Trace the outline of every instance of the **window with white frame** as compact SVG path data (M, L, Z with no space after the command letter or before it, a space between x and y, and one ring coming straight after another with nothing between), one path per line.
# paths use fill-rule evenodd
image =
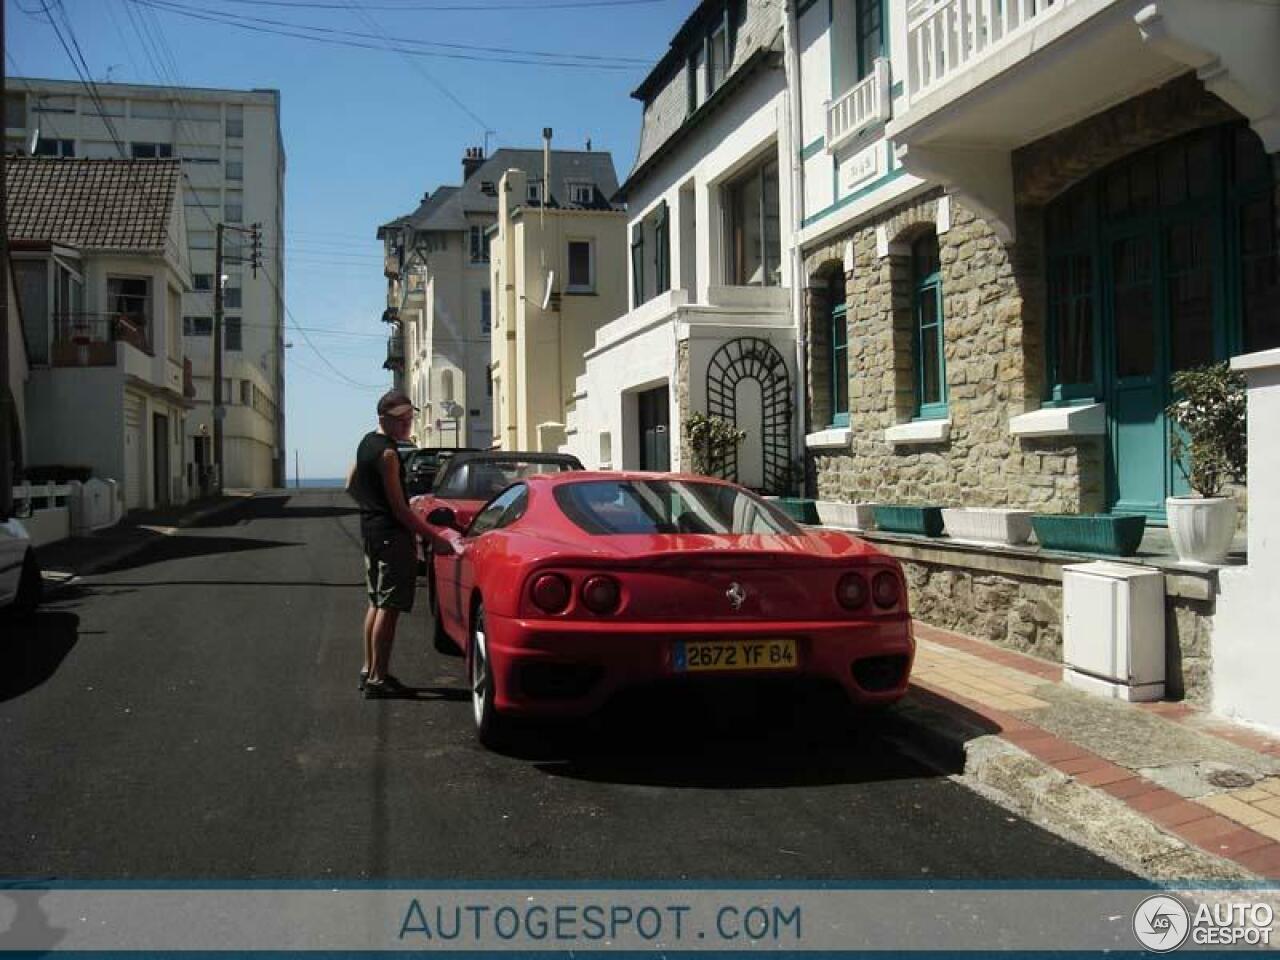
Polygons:
M235 147L228 147L226 153L226 164L225 171L227 180L243 181L244 177L243 148Z
M75 143L74 139L38 138L35 150L35 156L69 158L75 156Z
M755 166L726 185L721 192L723 205L725 284L733 286L778 286L781 281L781 220L779 197L778 163L773 157Z
M541 203L543 194L541 181L530 179L527 184L527 202L532 203Z
M594 244L589 240L569 240L568 245L568 273L567 292L593 292L595 287Z
M146 329L151 311L150 306L151 298L150 289L151 285L149 277L109 277L107 295L109 312L113 317L122 318L142 330Z
M569 182L568 185L569 202L576 205L590 205L594 199L594 188L593 184L585 182Z
M243 105L233 104L226 105L225 132L227 138L243 138Z
M133 159L158 159L171 158L173 151L172 144L168 143L138 142L131 142L131 152Z
M484 226L472 224L470 228L470 260L471 264L488 263L490 259L490 239L487 235Z

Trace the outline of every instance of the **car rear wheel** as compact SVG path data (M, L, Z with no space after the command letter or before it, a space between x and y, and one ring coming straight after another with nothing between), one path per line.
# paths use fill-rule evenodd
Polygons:
M435 575L428 573L428 605L430 622L429 629L433 649L443 655L456 657L461 655L461 651L455 642L448 635L443 622L436 589Z
M496 710L494 703L495 691L492 666L490 661L484 609L483 604L479 604L472 619L468 661L469 667L468 673L472 694L473 716L478 739L485 747L493 749L502 746L510 725Z
M43 582L41 572L34 551L28 549L25 555L17 593L13 605L13 612L19 617L27 617L33 615L41 600L43 592Z

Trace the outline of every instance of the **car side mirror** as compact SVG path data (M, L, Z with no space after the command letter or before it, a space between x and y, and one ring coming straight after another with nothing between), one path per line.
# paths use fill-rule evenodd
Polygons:
M444 527L449 529L458 530L457 518L454 510L448 507L442 506L437 507L430 511L427 517L427 522L435 526Z

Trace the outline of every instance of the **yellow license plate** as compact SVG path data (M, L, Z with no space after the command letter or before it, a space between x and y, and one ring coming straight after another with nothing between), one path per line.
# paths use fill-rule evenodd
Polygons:
M704 641L676 642L673 653L673 664L675 672L704 672L750 670L787 670L797 668L797 659L794 639L778 639L762 641Z

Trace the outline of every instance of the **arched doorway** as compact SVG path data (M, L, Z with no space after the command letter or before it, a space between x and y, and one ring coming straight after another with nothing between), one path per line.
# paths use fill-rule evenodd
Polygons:
M740 448L727 454L716 471L719 475L769 493L785 492L791 467L791 423L792 417L790 379L785 360L772 344L760 338L744 337L726 342L712 357L707 370L707 415L723 418L748 431L749 437Z
M1049 204L1046 214L1049 403L1068 404L1100 400L1106 403L1108 419L1107 502L1112 510L1163 519L1165 497L1185 491L1185 481L1172 459L1164 409L1171 400L1170 377L1175 372L1280 343L1280 283L1277 279L1275 196L1270 161L1256 135L1243 123L1197 131L1135 154L1100 171Z

